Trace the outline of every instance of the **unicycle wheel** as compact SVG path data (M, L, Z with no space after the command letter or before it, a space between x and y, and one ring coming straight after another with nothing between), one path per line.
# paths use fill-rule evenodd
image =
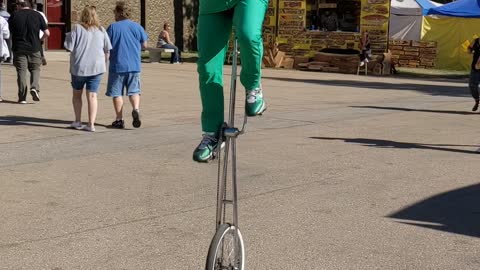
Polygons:
M240 230L236 230L236 228L229 224L221 224L219 227L214 237L213 238L209 248L205 270L244 270L245 257L245 253L243 239ZM235 241L235 229L237 232L237 241Z

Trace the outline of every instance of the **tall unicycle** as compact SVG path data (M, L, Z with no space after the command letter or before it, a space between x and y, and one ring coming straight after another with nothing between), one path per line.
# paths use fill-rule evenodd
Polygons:
M236 140L239 135L243 134L246 126L247 118L244 116L243 126L241 130L234 126L236 81L237 71L238 45L235 37L233 46L232 63L232 69L230 95L229 114L229 121L223 125L220 136L220 144L225 146L217 148L218 168L217 203L216 220L216 232L212 240L210 245L206 262L206 270L245 270L245 251L243 239L238 224L237 192L236 169Z

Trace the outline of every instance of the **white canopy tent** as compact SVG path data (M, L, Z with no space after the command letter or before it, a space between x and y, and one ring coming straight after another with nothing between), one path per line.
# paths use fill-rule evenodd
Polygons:
M440 6L440 4L427 0L391 0L391 11L389 29L389 35L390 39L401 40L412 40L419 41L421 38L422 22L422 18L428 11L432 7Z

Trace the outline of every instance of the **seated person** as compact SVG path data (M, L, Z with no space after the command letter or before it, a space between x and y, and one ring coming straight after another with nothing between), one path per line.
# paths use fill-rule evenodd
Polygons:
M337 31L338 29L338 19L336 13L333 12L329 10L326 10L322 17L321 21L323 28L327 30L328 31Z
M371 46L368 31L364 30L363 32L362 30L362 35L360 40L359 47L361 51L360 58L360 66L362 66L366 63L364 62L368 63L371 57Z
M176 47L170 39L169 34L170 26L167 22L164 25L164 30L161 31L158 38L157 47L158 48L174 49L174 52L172 53L170 62L173 64L179 64L180 62L180 56L178 47Z

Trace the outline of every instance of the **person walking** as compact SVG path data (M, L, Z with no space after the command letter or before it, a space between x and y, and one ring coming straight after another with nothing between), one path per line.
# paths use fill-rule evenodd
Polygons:
M180 62L180 56L178 47L172 42L170 38L169 31L171 27L169 23L164 23L164 25L163 29L159 34L157 45L157 48L162 48L173 49L174 53L171 54L171 58L170 63L173 64L179 64Z
M97 94L103 75L106 71L106 63L108 59L110 49L112 48L109 38L104 28L100 24L95 6L86 6L81 13L79 23L74 26L71 32L67 34L64 46L70 52L70 62L71 84L73 89L72 102L75 116L75 120L70 126L76 129L81 129L92 132L95 132L95 121L98 107ZM81 116L82 110L82 96L84 87L86 90L86 97L88 105L88 124L82 128Z
M261 85L261 66L263 54L262 26L268 3L268 0L200 0L197 37L199 54L197 65L202 106L201 120L202 126L202 138L199 145L195 149L193 153L193 160L199 162L207 162L212 158L219 141L219 132L224 120L223 68L225 56L232 31L232 25L235 29L235 33L241 51L240 55L242 67L240 76L240 80L246 91L245 108L245 114L250 117L262 114L266 108Z
M0 16L2 17L8 22L9 19L11 15L10 14L6 9L5 5L2 2L0 5ZM9 39L5 39L6 43L8 47L9 55L5 61L7 63L11 63L13 55L12 50L11 37L7 38Z
M123 117L123 102L124 88L126 88L126 93L132 106L133 127L137 128L141 127L140 110L139 112L141 90L140 85L141 59L141 49L147 47L147 41L148 37L142 26L134 22L129 19L131 12L125 1L118 1L114 9L115 21L106 29L112 45L110 57L108 80L106 95L113 98L113 104L116 115L116 119L112 124L112 128L125 128Z
M39 37L41 41L41 49L40 51L41 55L42 65L47 65L47 62L44 54L44 50L43 48L44 42L43 35L44 35L43 31L40 31L39 33ZM34 5L33 3L33 9L39 13L43 18L48 28L48 20L42 9L37 8L40 6L44 6L43 5L35 3Z
M50 34L46 24L42 16L37 12L31 9L31 5L29 1L17 1L18 10L12 14L9 20L9 26L12 38L13 63L16 68L17 74L18 96L18 102L21 104L26 104L27 92L28 92L27 71L30 71L30 93L34 101L40 101L40 88L39 84L40 74L40 68L42 64L41 53L41 41L39 37L39 31L43 31L44 34L43 39L47 38Z
M470 53L474 54L473 55L471 66L471 69L469 81L469 87L471 94L474 99L475 102L472 111L477 111L479 106L479 93L480 71L480 66L477 65L480 59L480 43L479 38L476 38L470 45L468 48Z
M8 24L7 20L2 17L0 17L0 63L7 59L10 55L6 41L6 39L9 39L10 35L9 27ZM1 65L0 68L0 102L3 101L2 96L2 88L1 69Z

